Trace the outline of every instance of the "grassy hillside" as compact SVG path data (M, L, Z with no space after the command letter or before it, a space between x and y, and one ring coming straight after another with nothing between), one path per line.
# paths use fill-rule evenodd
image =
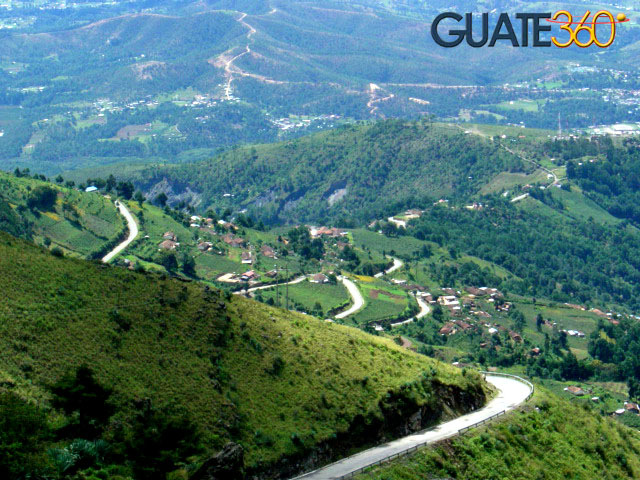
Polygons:
M372 337L360 331L277 310L246 299L227 297L199 284L53 256L45 250L0 233L0 289L4 294L0 310L0 393L36 402L45 412L54 435L44 444L69 450L72 438L105 439L111 452L92 467L105 470L116 464L122 478L160 478L181 464L191 471L208 455L232 440L245 448L245 467L258 473L286 456L295 460L277 467L287 474L362 447L362 437L366 442L407 432L406 418L420 409L424 426L484 403L485 391L479 378L402 349L392 342ZM89 365L98 384L111 391L112 416L90 424L93 434L78 428L83 425L82 411L64 415L59 403L52 404L51 386L83 365ZM169 425L195 425L193 432L185 427L163 437L167 443L150 456L142 458L134 441L152 420L167 415ZM59 464L44 454L39 468L64 476ZM188 450L173 447L187 431L194 434ZM175 451L179 452L160 462L159 451ZM167 423L161 423L160 433L167 433ZM325 448L309 456L319 444ZM139 473L152 471L151 477Z
M112 201L97 193L89 194L26 176L19 177L0 172L0 200L10 207L11 212L5 208L3 214L0 206L0 218L7 218L6 222L16 225L18 221L23 226L12 229L3 228L4 231L28 237L37 243L59 248L65 252L80 256L92 256L100 253L120 238L125 230L124 221L118 213Z
M248 208L267 220L320 221L329 218L347 218L351 220L373 220L388 212L395 213L404 206L413 206L422 199L437 199L441 196L458 196L476 193L494 176L503 171L526 171L525 167L519 159L487 140L465 134L456 127L396 121L387 121L371 125L347 127L279 144L239 149L203 163L162 169L150 168L142 174L141 182L148 188L168 177L175 190L181 191L186 183L202 193L203 204L222 208L228 206Z
M603 418L591 411L590 407L578 407L543 390L524 409L486 427L472 432L458 439L442 442L433 448L426 448L409 457L404 458L356 477L360 479L392 480L399 479L405 480L450 477L459 480L496 480L506 478L528 480L546 479L551 480L571 479L576 480L606 479L615 480L638 478L640 474L640 437L636 431L622 426L607 418Z

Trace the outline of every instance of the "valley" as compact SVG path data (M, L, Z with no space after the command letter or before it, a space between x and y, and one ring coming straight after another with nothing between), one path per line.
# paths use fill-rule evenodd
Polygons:
M630 0L531 3L520 0L392 0L168 0L120 1L0 1L0 478L10 480L275 480L298 479L627 480L640 477L640 107L638 6ZM476 38L481 15L565 9L574 14L602 9L626 16L611 48L512 48L505 36L493 48L441 48L432 40L431 23L440 12L471 13Z

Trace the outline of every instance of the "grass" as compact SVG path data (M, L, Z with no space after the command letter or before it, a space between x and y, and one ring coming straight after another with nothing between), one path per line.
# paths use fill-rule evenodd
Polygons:
M479 395L479 379L473 375L462 376L458 370L400 348L391 341L370 336L358 330L291 313L242 298L225 298L221 293L194 282L181 282L162 275L141 274L78 260L54 257L44 250L0 232L0 289L4 296L0 309L0 376L8 380L12 391L47 406L49 398L44 387L84 362L96 371L99 381L114 389L119 419L129 419L135 399L148 398L156 407L171 406L187 413L205 434L207 452L213 453L231 439L244 445L247 466L263 466L288 455L304 454L305 450L348 430L358 415L380 419L382 402L392 391L414 405L428 405L438 418L447 418L466 408L461 396ZM273 374L276 362L282 367Z
M374 282L360 282L357 284L365 300L365 307L349 319L359 325L363 325L396 317L402 313L407 308L409 300L405 291L392 287L384 281L376 281Z
M43 244L46 238L51 241L51 247L59 247L69 254L83 257L90 256L121 236L125 228L123 220L117 212L111 200L105 198L99 194L88 194L26 177L19 178L0 172L0 190L3 196L16 210L20 209L20 216L32 224L32 238L38 243ZM58 198L56 204L50 211L38 212L29 210L26 205L30 190L43 185L50 186L58 191ZM71 207L64 209L65 204Z
M496 109L508 111L513 110L519 110L527 112L539 112L540 103L545 103L532 100L517 100L513 101L505 101L495 105Z
M349 303L350 297L343 285L339 283L335 285L325 284L315 284L307 281L297 284L288 286L289 299L292 305L298 305L302 311L309 312L314 312L316 302L320 304L322 312L325 314ZM259 295L265 300L269 299L276 300L276 291L274 287L273 289L259 291ZM284 305L285 299L286 287L279 287L279 296L281 305Z
M637 478L640 473L640 437L637 432L598 415L588 406L577 406L557 397L545 389L539 389L531 402L524 408L486 426L454 439L441 442L435 446L422 449L412 455L396 460L385 466L377 467L366 473L356 476L358 480L385 480L392 479L415 480L427 478L455 478L459 480L494 480L509 479L530 480L544 479L551 480L591 480L595 478L606 480Z
M480 193L483 194L499 193L516 188L517 187L529 184L533 184L546 181L546 175L542 170L538 170L532 174L501 172L483 187Z

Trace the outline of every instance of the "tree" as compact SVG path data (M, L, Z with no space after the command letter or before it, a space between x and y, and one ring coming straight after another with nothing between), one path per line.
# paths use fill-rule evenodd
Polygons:
M112 394L111 390L100 385L95 378L92 370L88 366L82 365L75 372L66 374L50 388L53 397L52 404L55 408L60 408L68 415L73 417L68 427L71 432L84 438L88 438L97 435L115 411L109 400Z
M41 454L44 442L50 437L50 429L44 412L35 405L23 400L14 393L0 393L0 478L7 479L29 478L30 474L45 464L45 455Z
M105 189L107 192L111 192L116 186L116 180L113 174L111 174L107 179L105 185Z
M133 462L136 479L145 480L153 480L166 477L167 473L176 470L178 463L197 453L201 450L200 443L200 436L194 423L184 414L177 414L170 411L156 410L149 405L135 417L130 436L123 440L126 454Z
M156 204L162 207L165 207L167 203L168 199L167 195L163 192L162 192L156 196L155 201Z
M182 259L182 271L187 275L192 277L196 277L196 263L194 257L184 252Z
M163 266L169 271L175 271L178 267L178 261L174 252L168 252L162 254L161 258L159 263Z
M57 190L47 186L39 186L33 189L27 200L27 205L30 209L49 210L54 206L57 199Z
M139 191L138 190L134 196L134 199L140 206L142 209L142 206L145 200L146 200L144 195Z
M133 184L130 182L119 182L116 189L118 194L119 195L123 197L124 199L129 200L132 198L135 188Z
M60 175L58 175L55 179L56 183L61 184L64 182L64 178Z
M536 327L538 332L542 331L541 330L542 325L544 325L544 320L541 314L539 312L538 315L536 317Z

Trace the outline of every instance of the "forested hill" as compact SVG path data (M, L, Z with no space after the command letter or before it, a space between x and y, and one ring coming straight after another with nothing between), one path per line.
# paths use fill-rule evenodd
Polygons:
M166 178L178 194L187 186L201 193L201 207L242 208L270 223L305 221L320 222L345 218L360 223L378 218L383 215L396 213L398 208L415 206L442 197L464 197L477 192L495 175L504 171L522 171L526 169L522 161L491 141L466 134L457 127L390 120L370 125L353 125L279 144L240 148L200 164L147 168L139 181L147 192Z

